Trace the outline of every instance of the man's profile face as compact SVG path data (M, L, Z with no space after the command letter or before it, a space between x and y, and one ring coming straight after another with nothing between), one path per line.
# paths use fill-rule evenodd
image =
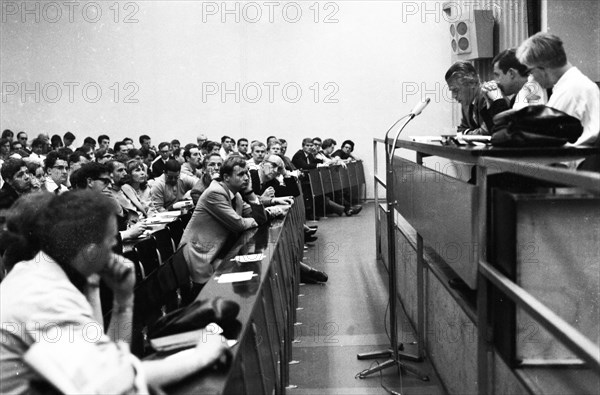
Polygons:
M284 155L285 155L286 151L287 151L288 143L286 142L284 143L282 143L281 148L281 154Z
M94 251L93 255L90 255L86 260L87 263L81 274L87 277L93 274L101 272L110 262L114 258L113 249L117 242L116 239L116 235L118 231L116 217L113 215L108 218L107 222L106 232L102 241L96 245L97 247Z
M525 65L529 68L528 73L533 76L536 82L537 82L545 89L551 89L554 85L551 80L550 80L545 68L533 65Z
M222 145L225 150L227 151L231 150L233 146L233 142L232 139L228 138L229 139L225 139Z
M67 161L61 159L57 159L53 167L50 169L48 171L50 178L58 185L67 181L68 174L69 169Z
M176 185L180 175L180 171L175 172L173 171L166 171L165 174L165 181L167 185L175 186Z
M471 104L475 96L475 91L476 85L469 83L461 83L457 80L449 82L449 89L452 95L452 98L464 106L467 106Z
M253 159L257 164L262 162L264 159L265 154L266 150L264 146L255 146L252 152L252 155Z
M232 192L238 192L244 189L248 186L249 180L249 175L248 170L246 166L242 167L235 165L231 175L225 175L224 180L227 185Z
M249 144L247 141L243 141L238 143L238 152L245 154L248 152L248 148Z
M332 145L327 148L323 149L323 150L327 155L331 155L335 150L335 145Z
M151 143L151 139L146 139L142 141L142 148L146 150L150 149Z
M26 166L23 166L14 174L9 183L12 188L19 193L26 193L30 191L32 187L31 177Z
M517 93L518 89L515 91L514 70L510 69L505 73L500 69L497 61L493 67L493 73L494 79L501 90L505 95L511 95Z
M346 144L342 146L342 151L348 154L350 154L352 151L352 146L350 144Z
M102 192L105 188L109 186L111 182L111 179L108 173L101 173L97 178L91 179L88 180L88 184L89 188L95 191Z
M123 154L127 154L128 152L128 148L126 144L121 144L119 148L119 152Z

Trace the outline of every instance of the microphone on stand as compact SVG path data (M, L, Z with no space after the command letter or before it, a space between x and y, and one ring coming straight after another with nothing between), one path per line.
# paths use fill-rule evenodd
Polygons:
M421 113L428 104L429 104L431 100L430 98L425 98L427 99L422 100L415 105L415 107L411 110L412 111L408 114L413 118Z

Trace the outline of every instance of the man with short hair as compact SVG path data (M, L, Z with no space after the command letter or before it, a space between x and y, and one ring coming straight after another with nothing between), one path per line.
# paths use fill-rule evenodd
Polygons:
M160 212L173 210L173 204L184 199L185 194L194 188L199 181L198 179L181 173L181 166L177 160L173 159L169 159L166 163L164 169L164 173L160 177L156 178L151 190L151 197L152 203L156 211Z
M110 144L110 139L107 135L103 134L99 136L97 140L99 145L99 148L109 148Z
M221 141L221 147L219 152L223 159L225 160L230 154L234 152L233 148L235 143L233 139L231 137L224 135L226 136L222 136Z
M208 141L208 139L206 135L201 133L197 137L197 143L199 147L202 147L203 144Z
M38 163L43 166L46 156L43 154L45 141L39 138L36 138L32 141L31 146L31 152L28 158L28 161L30 161Z
M93 150L97 149L96 148L96 144L97 144L96 140L89 136L84 139L83 146L85 146L89 147Z
M239 138L237 144L237 150L240 155L246 160L250 160L253 156L248 152L249 150L249 143L247 139L245 138Z
M0 366L0 392L18 394L37 392L94 393L147 393L147 385L160 386L175 382L215 362L226 350L224 339L219 335L204 337L199 341L194 352L183 351L162 360L140 361L130 354L126 343L130 341L133 315L135 272L133 262L113 253L117 233L114 207L107 197L93 191L76 191L53 197L34 227L36 243L40 251L33 259L19 262L0 284L0 354L2 362ZM105 334L99 303L99 284L100 278L113 293L110 326ZM60 377L49 375L43 378L37 369L31 367L32 362L36 366L52 366ZM42 391L34 385L45 379L58 387L59 392L42 383Z
M457 131L465 134L476 135L490 135L493 128L493 117L497 114L508 109L508 104L504 99L493 101L490 105L482 91L478 73L472 64L467 61L456 61L448 70L445 75L445 79L448 85L453 98L461 104L462 119ZM344 144L342 144L342 151L344 148Z
M5 182L0 190L0 209L9 209L15 201L22 195L31 191L32 186L31 181L31 177L29 173L25 162L22 159L10 158L1 165L0 174Z
M63 137L64 147L67 148L71 147L73 143L76 138L74 134L68 131L68 132L65 133Z
M510 99L509 104L509 108L516 110L532 105L539 104L545 104L547 100L547 93L535 80L532 75L528 75L528 68L517 60L515 47L501 52L492 60L494 80L487 82L482 85L482 89L490 103L496 100L503 100L505 96Z
M65 153L61 153L54 151L48 152L48 154L44 162L44 169L46 173L45 182L43 188L47 191L58 195L68 191L66 184L68 179L69 173L68 157Z
M199 149L197 145L191 144L192 145L187 145L183 153L183 157L185 162L181 167L181 174L182 174L198 178L199 179L202 175L201 166L202 160L202 156Z
M192 280L196 285L197 289L201 288L211 277L214 271L214 266L217 256L229 238L247 229L258 226L266 222L268 218L257 197L252 190L248 171L245 160L239 157L233 157L226 159L219 171L220 179L214 180L201 196L181 239L180 246L184 246L184 255L189 266Z
M80 151L77 150L68 156L68 165L71 173L75 171L80 168L83 164L90 162L89 157L84 153Z
M19 141L22 145L22 149L28 152L29 153L31 153L31 151L28 147L28 143L27 145L28 140L28 136L26 132L22 131L20 131L17 135L17 141Z
M517 50L516 55L520 62L527 66L537 82L545 89L553 88L553 92L546 105L564 112L580 120L584 131L574 145L593 145L597 141L600 129L600 92L598 86L568 61L562 40L556 35L540 32L524 41Z
M96 162L101 163L106 163L114 157L113 151L111 148L105 149L106 148L101 148L97 150L95 154L95 158Z
M152 150L151 145L151 138L147 135L141 135L139 138L140 145L140 149L142 152L144 156L146 156L148 151Z
M313 139L309 138L304 138L302 141L302 149L296 152L292 158L292 162L298 169L305 170L313 169L319 167L325 166L322 161L316 158L313 153L314 147Z
M158 147L159 156L157 156L150 166L149 171L149 178L157 178L161 176L164 172L165 167L166 163L171 157L172 152L171 148L171 144L168 142L161 142Z
M247 164L249 170L259 170L260 164L264 159L266 152L266 148L265 144L259 141L254 141L251 146L251 152L252 158Z
M170 144L171 144L171 148L173 152L181 147L181 144L179 140L177 139L173 139Z

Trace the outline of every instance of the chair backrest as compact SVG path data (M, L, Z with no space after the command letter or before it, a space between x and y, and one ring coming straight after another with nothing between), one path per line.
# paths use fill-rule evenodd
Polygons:
M184 230L184 226L183 222L181 218L178 218L178 219L166 225L166 227L169 231L175 247L178 246L183 234Z
M323 167L318 169L321 177L323 188L323 192L326 194L333 193L334 191L332 180L332 176L329 168L327 167Z
M144 271L146 277L159 267L160 263L160 259L159 254L157 250L156 239L153 237L149 237L140 241L134 245L133 250L137 255L138 259L142 266Z
M311 188L312 196L321 196L324 194L323 191L320 173L318 169L312 169L308 171L308 173L309 183Z
M160 263L163 263L173 255L175 249L171 235L169 229L165 228L159 230L152 233L152 237L156 240L156 247L160 255Z
M136 284L138 284L145 278L145 274L144 269L140 262L136 252L134 250L130 250L123 253L123 256L133 262L135 266Z

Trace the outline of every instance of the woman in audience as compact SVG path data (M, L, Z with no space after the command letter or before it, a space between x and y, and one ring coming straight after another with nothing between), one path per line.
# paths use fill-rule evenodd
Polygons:
M339 159L347 161L358 160L352 153L354 149L354 142L350 140L347 140L342 143L341 149L339 149L331 154L331 156L335 159Z
M123 192L127 197L138 209L145 217L153 215L154 211L151 201L150 190L147 180L147 175L144 163L140 160L133 159L126 162L127 179L126 183L121 187Z

